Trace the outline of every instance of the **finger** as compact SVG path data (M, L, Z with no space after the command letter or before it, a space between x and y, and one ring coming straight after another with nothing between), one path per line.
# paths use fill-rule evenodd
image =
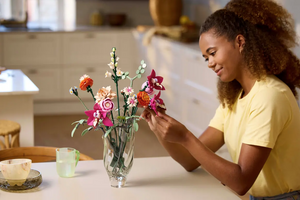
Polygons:
M161 118L166 119L164 120L171 122L169 121L173 120L173 118L164 113L163 113L159 111L157 115Z

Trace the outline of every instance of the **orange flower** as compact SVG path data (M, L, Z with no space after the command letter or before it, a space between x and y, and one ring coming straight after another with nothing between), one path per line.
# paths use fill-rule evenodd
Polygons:
M150 102L150 98L148 94L149 93L147 93L144 91L140 91L137 95L137 99L140 105L143 106L148 106Z
M88 85L89 86L92 87L93 83L93 81L89 76L85 74L86 75L83 75L80 79L80 84L79 86L81 90L87 90Z

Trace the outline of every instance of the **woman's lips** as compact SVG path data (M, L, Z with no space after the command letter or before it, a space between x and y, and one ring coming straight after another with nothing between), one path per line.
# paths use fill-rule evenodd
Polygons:
M223 68L221 68L215 71L215 72L219 77L221 73Z

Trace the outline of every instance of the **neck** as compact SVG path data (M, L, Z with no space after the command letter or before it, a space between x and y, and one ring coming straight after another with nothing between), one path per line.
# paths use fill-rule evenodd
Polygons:
M243 89L243 92L241 98L244 97L250 92L256 81L256 79L248 73L243 74L239 79L236 80L241 84L241 85Z

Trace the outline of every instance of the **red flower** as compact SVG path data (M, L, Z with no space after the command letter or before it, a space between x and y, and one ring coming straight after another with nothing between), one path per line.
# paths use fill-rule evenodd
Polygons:
M148 75L147 77L149 85L148 87L152 88L150 89L154 88L158 90L165 90L164 86L162 85L161 84L163 80L163 77L159 76L156 76L155 70L152 70L152 71L149 77Z
M148 106L150 102L150 98L148 94L144 91L140 91L137 95L137 99L140 105L143 106Z
M80 84L79 86L81 90L87 90L88 85L90 87L92 87L93 83L93 81L89 76L85 74L86 75L83 75L80 79Z

